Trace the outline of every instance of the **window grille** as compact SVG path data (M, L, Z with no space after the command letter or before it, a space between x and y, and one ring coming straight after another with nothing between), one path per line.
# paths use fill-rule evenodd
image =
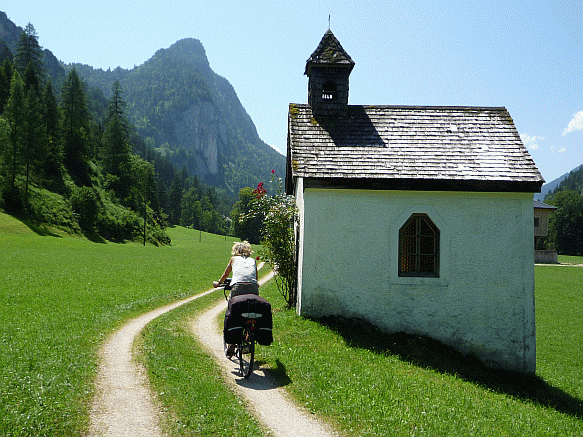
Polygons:
M402 227L399 232L399 276L416 276L439 277L439 230L426 214L413 214Z

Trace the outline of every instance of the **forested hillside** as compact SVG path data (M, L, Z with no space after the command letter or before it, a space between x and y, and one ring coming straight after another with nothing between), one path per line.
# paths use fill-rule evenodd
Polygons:
M549 244L551 248L556 249L560 254L579 255L583 255L583 166L580 167L570 172L568 176L552 191L545 196L545 203L556 206L557 210L551 215L549 226Z
M559 184L556 188L548 193L545 197L545 202L551 198L560 191L569 190L575 191L583 195L583 164L577 168L571 171Z
M105 71L78 64L66 66L67 70L75 69L91 88L99 88L107 97L114 82L119 81L124 89L127 102L129 119L148 144L157 149L179 167L186 166L190 174L195 174L203 181L218 187L224 187L236 195L240 189L246 186L255 186L266 177L272 168L284 175L284 157L261 140L251 119L241 104L234 89L226 79L214 73L210 67L202 44L197 39L184 39L165 49L161 49L147 62L131 70L118 69Z
M150 129L150 136L144 137L135 126L137 116L130 116L130 108L146 104L127 99L128 93L117 78L109 87L107 95L96 85L89 85L74 68L50 68L52 55L40 47L34 26L30 24L23 30L9 21L4 13L0 13L0 208L23 219L40 232L51 232L46 225L74 232L82 232L94 241L149 241L157 245L170 242L164 228L169 224L179 224L210 232L224 234L232 231L229 215L237 196L229 189L212 187L187 170L188 160L180 161L180 155L192 153L166 143L159 147L156 139L168 132L164 128L167 119L156 120L156 124L141 123ZM199 88L177 88L190 91L189 102L209 102L214 92L205 86L201 75L187 73L187 77L200 81ZM187 97L181 96L153 113L180 112L181 104ZM237 137L243 142L253 134L237 132ZM220 96L227 102L229 86ZM251 178L244 168L236 172ZM152 83L152 88L158 88L160 77ZM168 96L170 85L163 83ZM268 174L269 166L260 170ZM163 75L164 71L161 65L158 74ZM120 71L121 76L133 73Z

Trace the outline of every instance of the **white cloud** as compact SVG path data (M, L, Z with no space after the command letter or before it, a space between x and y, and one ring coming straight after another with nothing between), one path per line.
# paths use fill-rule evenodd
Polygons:
M575 114L573 118L569 123L568 127L563 131L563 136L567 135L567 134L576 130L583 130L583 111L579 111L579 112Z
M536 136L532 136L532 137L525 133L521 134L520 133L520 137L526 147L531 150L537 150L539 147L538 141L540 141L544 140L544 137Z
M561 154L567 151L567 149L566 147L562 147L556 150L554 146L551 146L551 154L554 154L555 152Z

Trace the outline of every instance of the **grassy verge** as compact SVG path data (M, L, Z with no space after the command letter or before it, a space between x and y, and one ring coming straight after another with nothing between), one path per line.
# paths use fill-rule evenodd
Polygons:
M274 316L276 342L269 348L260 348L258 355L286 385L295 398L313 412L327 417L348 435L509 436L540 435L572 436L583 435L583 358L578 337L583 328L583 296L580 285L583 281L583 268L536 267L537 286L538 358L537 376L524 378L515 374L490 370L429 339L403 335L386 335L365 324L331 319L318 321L303 319L288 311L278 311ZM276 290L265 286L262 292L277 302Z
M224 298L222 293L215 293L194 301L160 317L148 325L142 334L140 349L149 372L151 385L164 409L167 413L165 428L171 436L190 436L194 435L209 436L263 436L264 434L256 419L244 408L243 403L223 381L222 372L214 361L200 346L193 337L190 322L195 316L212 304Z
M181 228L169 229L174 245L165 247L143 246L136 244L95 244L79 238L61 238L50 232L35 232L9 216L0 213L0 321L0 435L10 436L43 435L78 436L88 428L88 408L93 392L93 382L97 365L97 351L104 337L127 319L164 304L209 288L210 283L224 268L233 241L203 233L201 243L198 232Z
M579 256L559 255L558 256L558 262L564 264L569 264L578 265L583 264L583 257Z
M580 309L583 305L583 295L575 292L582 281L583 269L537 267L538 372L536 376L526 377L512 373L491 370L430 339L399 334L387 335L366 324L332 319L315 321L300 318L292 311L283 311L284 303L272 281L261 288L261 294L269 299L274 309L275 343L270 347L258 346L256 360L285 386L297 401L332 424L345 435L511 436L538 435L573 436L583 434L583 361L576 336L583 329ZM211 416L222 414L218 406L210 405L200 411L201 400L191 399L209 391L198 388L202 382L192 375L178 381L164 374L164 368L175 367L167 357L180 356L180 366L187 369L196 368L200 351L182 327L194 312L185 308L182 314L168 315L168 321L161 320L148 334L159 339L150 341L150 348L172 343L172 349L156 353L156 368L150 358L150 371L161 372L156 389L165 393L171 390L173 398L168 397L166 406L173 412L174 435L189 434L178 426L193 431L207 420L200 412L205 411ZM247 419L232 414L236 428L247 430ZM197 351L190 360L188 355L192 349Z

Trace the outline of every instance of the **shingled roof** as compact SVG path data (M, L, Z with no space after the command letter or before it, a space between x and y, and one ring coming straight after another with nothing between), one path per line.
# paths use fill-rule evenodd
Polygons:
M304 104L290 104L288 117L287 193L293 192L293 179L300 177L305 179L304 187L323 186L382 189L446 190L539 192L544 181L523 143L506 108L486 107L374 106L349 105L347 117L314 117L311 106Z
M543 209L550 209L554 210L559 209L555 206L551 205L535 200L533 200L533 204L534 208Z
M355 63L343 48L340 43L331 31L332 30L328 30L323 37L318 46L306 62L306 67L305 74L309 75L309 69L314 65L332 65L332 64L345 66L350 68L350 70L354 67Z

